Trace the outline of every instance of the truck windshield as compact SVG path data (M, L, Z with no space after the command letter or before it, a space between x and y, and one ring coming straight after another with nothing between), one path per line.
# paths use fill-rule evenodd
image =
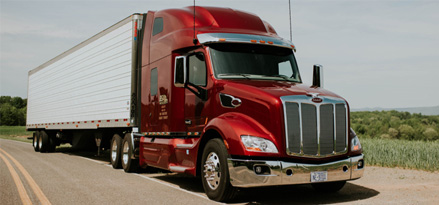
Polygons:
M293 53L291 49L265 45L237 44L214 44L210 46L210 52L212 60L215 77L218 79L247 79L287 81L296 82L301 82L301 79Z

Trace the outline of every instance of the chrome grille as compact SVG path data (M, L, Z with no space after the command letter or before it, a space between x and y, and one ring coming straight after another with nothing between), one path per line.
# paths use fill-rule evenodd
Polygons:
M347 108L346 104L342 99L326 97L320 97L323 101L320 103L315 103L310 100L313 98L306 96L285 96L281 98L284 106L285 118L286 140L287 151L289 155L296 155L312 157L323 157L331 155L336 155L346 153L347 149Z

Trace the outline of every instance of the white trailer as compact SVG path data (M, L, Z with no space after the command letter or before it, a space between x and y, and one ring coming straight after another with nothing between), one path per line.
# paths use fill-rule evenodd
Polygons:
M33 138L35 151L51 152L59 144L68 142L77 147L94 147L94 138L99 146L102 138L110 138L114 135L123 136L127 133L131 133L133 127L137 127L138 120L140 115L136 105L139 105L139 78L140 63L139 58L141 54L139 45L143 36L141 29L142 22L146 18L146 14L134 14L119 22L29 72L28 81L28 98L26 130L35 131ZM104 142L110 142L110 140L102 140Z
M49 61L29 72L28 85L27 129L95 129L99 127L130 127L131 108L132 80L134 76L133 69L136 65L137 37L136 33L140 25L139 20L141 15L132 15Z

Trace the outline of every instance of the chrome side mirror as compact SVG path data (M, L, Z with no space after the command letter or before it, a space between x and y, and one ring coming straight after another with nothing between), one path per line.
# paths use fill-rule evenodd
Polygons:
M313 81L312 86L315 87L319 87L323 88L323 66L318 64L315 64L313 67Z

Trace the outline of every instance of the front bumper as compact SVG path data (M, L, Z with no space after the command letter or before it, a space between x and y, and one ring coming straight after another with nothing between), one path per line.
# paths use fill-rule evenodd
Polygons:
M231 184L236 187L255 187L264 186L283 185L304 184L311 183L311 172L323 171L327 171L327 182L334 181L340 181L353 180L362 177L364 170L364 155L364 154L333 162L322 164L307 164L278 161L248 160L232 159L228 159L228 164ZM263 172L257 174L257 169Z

